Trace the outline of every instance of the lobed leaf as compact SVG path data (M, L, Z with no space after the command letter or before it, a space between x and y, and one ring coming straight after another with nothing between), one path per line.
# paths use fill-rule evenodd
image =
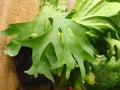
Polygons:
M6 53L10 55L10 56L14 56L18 53L21 46L25 46L31 48L33 53L32 52L32 57L33 63L31 68L27 71L26 72L31 75L32 74L36 77L40 74L44 75L49 79L54 82L54 80L52 74L56 74L60 75L62 72L64 67L66 67L66 77L67 79L71 76L71 71L75 69L77 67L79 70L80 75L81 73L81 80L85 80L86 74L85 61L89 62L92 65L96 64L96 57L95 59L96 51L99 55L99 52L97 52L98 48L96 49L90 39L92 38L96 43L95 37L100 40L101 36L103 36L102 39L103 39L101 43L103 43L103 41L107 41L110 45L111 50L115 51L113 50L114 46L116 46L119 51L119 44L120 43L115 40L111 39L106 39L106 38L108 34L113 32L113 34L117 33L118 28L116 24L112 21L111 17L117 15L117 14L120 10L120 3L112 2L108 2L104 0L77 0L76 7L75 5L74 12L75 10L74 14L73 11L68 14L68 12L65 12L65 7L59 4L57 8L49 4L45 4L41 9L42 9L38 16L31 22L22 23L10 25L8 29L3 32L2 33L2 34L12 36L16 36L11 39L11 42L7 45ZM112 44L111 45L110 40L112 40ZM53 3L52 0L49 2ZM116 53L119 55L119 52ZM55 4L56 5L57 1Z

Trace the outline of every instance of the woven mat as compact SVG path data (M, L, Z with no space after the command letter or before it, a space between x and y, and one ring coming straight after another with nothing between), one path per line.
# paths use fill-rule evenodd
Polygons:
M38 14L39 8L40 0L0 0L0 31L5 29L8 25L9 24L13 23L17 23L22 22L34 20L32 19Z

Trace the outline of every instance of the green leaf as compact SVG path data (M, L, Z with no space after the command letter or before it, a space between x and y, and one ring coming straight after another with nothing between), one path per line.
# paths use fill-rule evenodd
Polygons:
M116 58L117 60L120 59L119 55L120 57L120 41L115 39L110 38L106 38L106 40L108 43L110 48L108 52L112 55L116 55Z
M112 46L109 47L114 51L113 47L117 46L118 51L119 47L117 42L113 43L113 46L110 41L105 38L108 34L113 32L113 35L116 35L117 32L118 34L118 26L112 21L111 17L117 15L120 9L120 3L112 2L107 2L104 0L77 0L77 2L73 13L73 11L68 14L68 12L65 12L65 3L63 6L62 4L57 7L55 7L50 4L44 4L38 16L33 21L29 22L10 25L8 29L3 32L2 33L2 34L12 36L14 36L11 41L8 45L7 48L6 53L12 56L16 55L18 52L21 46L23 46L28 47L32 49L32 61L33 59L32 67L27 71L26 72L31 75L32 74L36 77L37 77L39 73L44 75L49 79L54 82L54 80L52 74L55 74L60 75L65 67L65 73L67 80L70 76L72 71L77 67L80 75L78 76L80 81L80 82L77 82L81 84L81 82L85 80L86 74L85 61L86 61L92 65L96 65L96 57L95 59L96 54L99 54L98 50L100 50L99 47L94 47L94 43L95 42L99 46L100 44L101 48L106 48L104 46L105 45L107 47L108 43ZM97 37L98 41L101 41L99 45L96 41L96 37ZM101 54L108 54L107 49L104 49L106 50L106 52ZM94 41L93 43L91 43L91 41L91 37ZM105 43L104 42L106 43L102 46L101 44ZM118 36L114 36L115 39ZM116 53L119 55L119 51ZM114 37L110 35L109 35L112 38ZM106 44L107 41L108 41L107 45ZM80 85L78 85L79 87L80 89ZM114 42L114 40L111 41ZM43 1L46 2L45 0ZM103 36L102 38L100 37Z
M10 25L8 29L2 32L4 35L10 35L8 36L16 35L16 39L17 38L20 40L24 40L30 38L32 38L40 36L49 31L50 26L50 22L49 22L48 18L45 18L48 16L45 16L45 11L41 11L39 15L35 18L36 19L31 22L22 23L14 24ZM41 19L42 17L42 21Z
M110 17L116 15L117 15L117 14L120 10L120 3L114 2L108 2L104 0L77 0L76 6L75 9L77 13L75 15L74 13L73 20L76 22L91 28L97 29L98 30L102 28L109 28L113 30L114 29L107 19L106 17Z
M56 6L58 5L59 0L48 0L49 3Z
M52 64L54 60L51 60L56 58L54 53L49 52L47 48L47 50L45 50L49 45L52 41L53 43L56 47L55 51L59 52L57 55L62 53L60 51L62 50L60 45L60 41L58 36L58 25L57 28L54 24L55 28L50 26L54 23L52 23L53 16L54 18L59 17L66 17L67 13L61 13L61 9L60 11L55 9L54 10L52 6L45 6L44 8L36 18L36 19L31 22L21 23L10 25L8 29L1 33L5 35L14 36L14 35L17 37L13 37L12 42L7 46L6 53L10 55L11 56L15 56L19 51L20 46L26 46L31 47L31 48L33 51L32 60L33 58L33 64L29 71L27 71L27 73L32 74L34 74L35 77L38 76L38 73L43 74L51 80L54 81L51 73L50 69L52 65L49 65L49 63ZM58 70L58 75L61 71L62 70ZM15 47L16 47L16 49L12 49ZM46 52L44 56L44 51ZM42 70L44 68L47 70ZM56 33L53 32L55 31ZM50 57L53 56L55 57ZM51 29L51 33L50 31ZM56 38L57 36L58 38Z
M11 41L7 46L5 50L4 49L4 53L5 53L12 57L17 55L21 47L21 45L18 45L14 43Z
M51 42L54 47L55 51L58 61L55 65L52 66L52 69L54 69L62 67L64 65L66 65L67 70L66 73L66 78L69 78L70 73L73 68L74 70L75 64L76 60L77 61L79 65L81 72L83 80L85 78L85 74L84 61L86 60L90 62L90 63L94 63L94 59L93 56L94 52L92 48L89 47L91 46L87 46L87 44L90 45L90 43L86 40L86 36L83 36L85 33L83 30L85 29L76 24L71 21L64 18L57 18L59 19L55 19L52 27L50 31L42 36L36 38L25 40L20 43L22 46L26 46L32 48L33 52L32 59L33 57L33 67L37 67L41 66L39 64L41 61L41 57L43 53L43 52L47 46L48 46ZM82 34L83 37L84 38L80 38L87 41L83 42L81 39L81 42L78 38L80 37L75 37L75 34L74 37L69 34L69 32L67 32L67 27L71 28L72 32L73 31L81 30L81 32L78 32ZM59 33L59 29L60 27L63 35L63 41L61 41L61 40L58 33ZM63 21L64 23L64 24L62 23ZM76 33L75 33L76 35L78 34ZM87 51L88 50L90 51ZM36 73L35 74L36 76Z
M96 82L101 86L109 88L113 86L118 82L119 78L120 74L119 76L119 71L116 71L114 70L117 65L117 68L119 68L118 65L120 65L120 63L119 63L116 61L114 56L112 57L111 57L109 61L103 64L100 63L97 70L96 75Z
M38 76L38 74L42 74L44 75L53 82L54 82L54 80L50 70L50 64L46 56L43 56L41 57L40 62L38 62L38 65L35 65L35 62L34 65L32 65L32 67L28 71L24 71L30 75L34 75L36 77ZM39 66L38 66L39 65Z

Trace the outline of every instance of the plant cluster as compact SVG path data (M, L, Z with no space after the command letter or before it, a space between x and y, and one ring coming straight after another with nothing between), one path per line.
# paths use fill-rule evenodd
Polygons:
M19 51L22 46L28 47L32 49L32 66L29 70L25 72L36 77L41 73L53 82L54 80L53 74L61 77L61 82L67 85L72 85L75 90L80 90L81 86L85 83L89 85L97 85L101 87L109 88L119 84L120 80L120 12L119 14L120 8L120 2L111 2L104 0L76 0L76 4L72 11L66 12L66 2L64 1L59 3L58 0L51 0L47 1L43 0L40 6L40 12L38 16L34 20L30 22L20 23L10 25L7 30L1 32L2 35L6 35L12 37L9 43L6 48L5 53L13 57L17 55Z

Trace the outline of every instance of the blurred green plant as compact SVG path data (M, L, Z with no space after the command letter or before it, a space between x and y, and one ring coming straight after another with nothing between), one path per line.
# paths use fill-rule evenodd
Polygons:
M120 10L120 3L116 2L110 2L103 0L77 0L75 6L72 11L66 12L67 5L65 1L58 3L58 0L48 0L50 1L43 0L40 6L41 10L38 16L31 22L13 24L8 27L8 29L1 33L1 35L14 36L10 41L6 48L4 52L12 57L18 54L19 51L22 46L28 47L32 49L32 62L33 60L32 67L26 72L30 75L35 75L33 76L37 77L39 73L44 75L49 79L54 82L53 74L60 76L61 82L68 86L69 85L73 86L74 90L81 90L81 87L85 84L93 86L97 85L103 89L102 87L108 88L113 87L120 81L119 76L120 78L120 20L120 14L118 14Z

